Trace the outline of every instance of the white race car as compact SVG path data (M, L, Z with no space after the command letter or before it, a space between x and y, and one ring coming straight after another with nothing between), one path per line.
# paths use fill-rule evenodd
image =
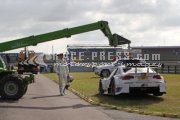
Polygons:
M114 62L110 63L112 64L105 65L101 65L93 68L95 69L93 70L97 76L98 74L99 76L105 78L103 77L107 77L119 66L120 66L124 65L128 63L146 63L145 60L137 59L130 60L128 59L120 59L122 60L118 60Z
M143 93L152 94L155 96L161 96L166 93L166 83L164 79L160 74L155 72L152 68L143 68L135 67L137 68L132 68L120 66L114 70L108 78L106 78L100 79L99 86L99 93L101 94L118 95L124 93Z

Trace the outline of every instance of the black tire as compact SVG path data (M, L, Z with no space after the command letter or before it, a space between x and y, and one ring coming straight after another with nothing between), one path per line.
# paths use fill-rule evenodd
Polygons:
M0 99L3 99L1 93L0 95Z
M101 81L100 79L99 84L99 94L102 95L104 94L104 92Z
M109 88L111 89L109 89L109 93L114 96L116 91L114 78L112 79L111 80Z
M2 78L1 83L0 90L2 98L6 99L17 100L21 98L24 94L24 87L23 82L21 78L15 75L11 75L13 74L9 75L8 75Z
M109 77L110 73L110 71L106 69L104 70L102 70L100 76L104 78L107 77Z
M162 96L164 94L160 92L156 92L158 93L153 93L153 96Z

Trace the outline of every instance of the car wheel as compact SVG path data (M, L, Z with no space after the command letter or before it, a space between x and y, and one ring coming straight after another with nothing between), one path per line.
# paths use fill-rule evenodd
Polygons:
M102 70L101 74L99 75L104 78L106 77L109 77L110 73L110 71L108 70Z
M162 96L164 94L160 92L156 92L158 93L153 93L154 96Z
M3 99L1 93L0 95L0 99Z
M100 79L99 84L99 94L102 95L104 94L104 92L101 81Z
M110 91L109 92L114 96L116 91L114 78L113 78L110 83Z

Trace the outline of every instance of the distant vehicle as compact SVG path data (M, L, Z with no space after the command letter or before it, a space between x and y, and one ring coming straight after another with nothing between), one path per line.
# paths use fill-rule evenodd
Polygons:
M102 94L118 95L124 93L143 93L152 94L155 96L161 96L166 93L166 83L164 79L160 74L155 72L152 68L131 68L119 66L114 70L108 78L104 78L100 79L99 86L99 93Z
M123 59L125 60L118 60L109 64L110 65L102 65L95 67L94 66L94 71L96 75L100 75L98 76L105 78L103 77L108 77L118 66L122 66L127 64L128 63L136 63L134 64L139 63L146 63L145 60L139 59L131 59L133 60L127 59Z

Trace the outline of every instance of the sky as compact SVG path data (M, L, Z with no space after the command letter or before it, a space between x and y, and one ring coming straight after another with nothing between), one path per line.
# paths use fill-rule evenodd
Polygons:
M180 46L180 3L178 0L88 0L90 1L84 0L0 0L1 4L0 5L0 42L4 42L15 39L54 31L77 26L91 23L96 22L102 20L108 21L112 33L116 33L130 40L131 40L131 46ZM70 38L66 38L60 39L39 44L34 47L29 47L30 50L34 50L36 52L41 52L50 54L52 53L60 53L66 51L66 46L70 44L86 44L108 45L108 39L98 30L76 35ZM17 49L7 52L18 52L22 49Z

